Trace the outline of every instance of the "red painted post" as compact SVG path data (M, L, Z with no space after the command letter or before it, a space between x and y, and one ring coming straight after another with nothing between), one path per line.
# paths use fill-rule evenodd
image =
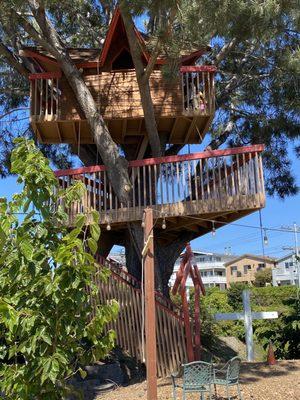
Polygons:
M156 352L156 331L155 308L155 302L154 257L153 230L153 210L149 208L145 208L145 214L144 241L147 246L147 250L144 257L144 261L145 293L145 325L146 347L146 362L147 384L147 400L157 400L157 395Z
M201 347L200 326L200 303L199 305L200 299L200 288L199 284L196 284L195 287L194 308L194 330L195 328L194 346L195 360L200 360L201 356Z
M189 363L194 361L194 352L193 348L192 335L190 323L189 307L188 304L186 290L184 286L181 291L182 306L184 319L185 331L187 347L187 353Z

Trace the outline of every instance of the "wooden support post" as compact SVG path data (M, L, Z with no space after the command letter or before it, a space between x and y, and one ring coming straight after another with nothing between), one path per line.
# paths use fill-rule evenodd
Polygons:
M194 308L194 332L195 336L194 343L194 349L195 359L196 361L201 359L201 342L200 329L201 331L200 324L200 288L199 284L196 284L195 287Z
M147 247L144 252L144 258L145 304L145 325L146 347L146 361L147 383L147 400L157 400L157 395L156 352L156 332L155 309L154 260L153 226L153 210L149 208L145 208L145 215L144 240Z

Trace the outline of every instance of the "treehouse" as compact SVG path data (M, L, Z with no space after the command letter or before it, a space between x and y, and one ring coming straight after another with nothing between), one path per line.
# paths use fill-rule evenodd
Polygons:
M86 183L87 195L68 211L71 226L77 213L93 209L99 211L99 224L115 232L116 243L121 245L128 222L141 221L144 208L148 206L152 207L159 222L155 229L157 238L163 242L172 242L182 230L192 233L190 238L197 237L254 211L264 206L264 188L261 155L263 147L259 145L247 147L143 160L148 142L141 99L133 63L122 17L117 9L114 15L102 49L68 49L68 54L80 71L95 100L114 141L134 155L128 167L132 186L131 198L126 204L121 204L114 192L105 167L100 165L72 170L56 171L61 187L66 187L76 180ZM214 76L216 67L209 65L194 65L209 48L203 48L189 54L183 54L179 61L176 77L172 80L165 79L163 70L166 60L163 56L158 57L150 79L150 87L159 134L167 137L167 144L201 144L214 115L215 106ZM91 149L95 148L89 126L75 99L73 92L57 61L41 47L27 47L22 50L22 56L28 57L35 66L36 72L30 75L30 101L31 125L39 142L53 144L66 143L78 146L88 144ZM135 28L136 40L140 43L145 68L150 58L145 37Z
M263 145L259 145L158 158L145 158L148 141L140 93L123 21L118 8L114 15L102 49L68 49L68 54L80 72L93 97L114 141L131 155L128 167L131 189L128 201L121 203L114 191L105 165L86 166L81 168L55 171L60 188L66 188L77 181L83 182L87 190L81 199L67 209L69 226L73 226L77 215L95 210L99 212L99 223L102 229L99 255L100 265L106 264L112 271L108 284L95 279L100 291L96 299L91 296L93 304L104 303L114 297L120 302L120 311L117 321L108 326L116 330L118 344L143 362L144 358L143 344L145 339L142 332L143 326L141 314L143 299L141 284L137 279L111 263L107 257L113 245L125 245L129 222L142 223L144 208L151 207L154 213L154 237L161 245L173 243L182 235L187 242L263 207L265 200L262 158ZM201 144L213 118L215 109L214 66L195 64L208 48L181 55L175 79L167 80L164 76L164 66L167 60L162 56L158 57L150 77L150 89L159 133L169 145ZM79 148L84 145L95 154L96 149L88 123L75 99L74 93L56 60L42 48L28 47L22 50L22 56L29 58L36 71L30 75L30 115L32 127L38 141L49 144L67 143ZM190 328L191 319L186 302L182 312L159 292L155 296L158 363L157 372L159 376L168 375L184 362L196 359L200 349L200 331L199 312L195 306L194 335ZM187 250L177 281L183 294L186 277L190 274L195 284L195 296L200 295L201 277L197 268L193 263L193 254ZM135 34L142 51L142 60L146 68L150 59L147 49L147 39L136 29Z
M68 49L69 55L80 71L91 92L115 142L123 145L127 144L136 149L137 156L144 139L147 135L138 85L124 25L118 9L114 15L102 49ZM168 143L197 143L201 142L209 126L214 114L214 78L215 66L194 66L195 61L208 49L202 49L190 54L183 54L179 63L177 76L172 80L164 79L162 66L167 62L163 57L158 59L150 78L150 86L159 134L168 135ZM31 106L30 111L32 127L39 141L46 143L93 144L93 139L87 122L83 117L69 85L56 60L41 48L26 47L22 51L22 55L31 59L38 72L30 75L31 91ZM136 38L143 50L143 60L145 67L150 59L143 36L136 30Z

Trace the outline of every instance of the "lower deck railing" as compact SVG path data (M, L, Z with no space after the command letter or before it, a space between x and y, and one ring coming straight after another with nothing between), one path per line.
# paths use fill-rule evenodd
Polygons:
M132 220L141 220L143 211L146 206L152 207L163 217L183 215L188 211L193 214L198 212L197 206L213 202L220 207L228 203L234 204L235 209L239 207L239 201L257 196L264 197L264 182L261 153L263 149L262 145L250 146L224 150L207 151L200 153L132 161L129 165L129 174L132 186L131 196L127 203L120 203L107 176L106 167L102 166L85 167L77 169L63 170L55 172L61 187L66 188L77 180L81 180L85 185L87 190L85 196L68 211L71 220L76 214L94 209L99 212L100 224ZM243 200L243 208L248 207ZM253 208L252 202L248 208Z

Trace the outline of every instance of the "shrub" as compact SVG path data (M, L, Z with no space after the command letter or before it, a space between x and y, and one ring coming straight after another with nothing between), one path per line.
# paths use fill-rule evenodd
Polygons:
M12 172L19 175L18 182L24 185L22 193L14 196L11 202L1 198L0 205L0 341L0 389L5 392L7 399L20 400L29 400L36 399L51 400L65 398L70 389L66 383L68 378L78 371L84 376L83 366L105 356L113 346L115 335L111 330L104 334L105 325L117 315L117 303L92 308L86 288L95 289L92 285L92 275L96 273L96 265L93 255L97 248L97 243L100 233L97 213L92 213L93 222L87 231L85 224L85 215L76 217L75 228L69 231L66 226L67 216L59 204L63 203L68 207L82 195L83 186L79 181L65 191L58 188L56 179L47 161L32 142L19 139L12 155ZM26 213L24 219L18 219L17 213ZM105 279L105 273L101 273L99 279Z

